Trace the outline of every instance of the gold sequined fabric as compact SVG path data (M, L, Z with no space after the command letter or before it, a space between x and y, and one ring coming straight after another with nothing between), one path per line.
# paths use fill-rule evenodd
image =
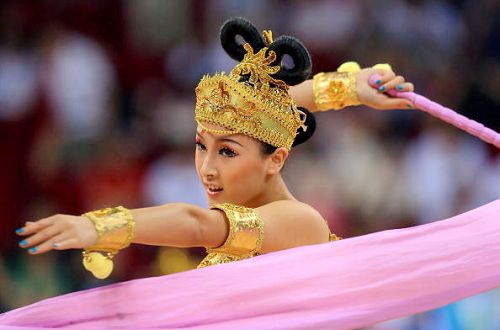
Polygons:
M315 75L313 79L313 89L316 106L319 111L335 110L339 110L345 107L362 104L357 97L356 86L355 72L323 72Z
M288 87L284 81L273 78L272 75L278 72L281 67L269 65L276 60L276 53L265 47L255 54L252 48L248 43L243 46L247 52L242 61L236 65L229 75L219 73L212 76L204 76L196 88L196 97L195 118L202 128L215 134L231 134L240 133L277 147L284 147L290 150L298 130L302 124L299 112L295 103L288 93ZM211 130L204 127L204 122L223 127L226 130ZM248 76L248 82L240 82L241 76Z
M264 236L264 224L259 214L253 209L227 203L214 205L210 208L214 209L218 209L223 211L226 215L229 227L229 234L224 244L217 248L207 248L207 255L198 266L198 268L245 259L259 254Z

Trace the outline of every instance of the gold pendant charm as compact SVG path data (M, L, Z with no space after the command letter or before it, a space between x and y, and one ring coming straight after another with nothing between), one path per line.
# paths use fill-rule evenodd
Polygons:
M98 252L84 252L83 262L83 266L94 275L97 279L104 279L108 277L111 273L113 269L113 262L110 256L106 256Z

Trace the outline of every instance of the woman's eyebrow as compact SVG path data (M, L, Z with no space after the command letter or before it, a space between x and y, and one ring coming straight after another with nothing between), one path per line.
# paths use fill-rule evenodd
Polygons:
M218 138L217 140L221 142L231 142L236 144L242 147L244 146L240 143L232 139L228 138Z

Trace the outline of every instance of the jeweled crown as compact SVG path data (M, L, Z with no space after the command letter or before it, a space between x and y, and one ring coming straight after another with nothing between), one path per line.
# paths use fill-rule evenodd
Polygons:
M284 147L291 150L298 129L302 124L300 114L295 103L288 93L288 86L284 81L271 77L281 69L279 65L273 66L272 64L276 59L276 53L264 46L256 54L250 44L247 43L243 46L246 52L242 61L235 66L229 75L218 73L212 76L207 75L202 78L196 89L196 98L195 119L201 127L210 132L221 134L232 134L241 133L276 147ZM208 123L223 127L225 130L210 130L205 127L203 123ZM267 45L273 41L270 31L264 31L263 35Z

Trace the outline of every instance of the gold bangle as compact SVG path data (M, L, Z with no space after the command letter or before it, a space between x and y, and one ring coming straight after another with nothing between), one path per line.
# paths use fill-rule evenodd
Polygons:
M84 249L83 254L83 263L85 268L91 272L98 278L102 279L108 277L113 268L112 258L122 249L128 247L133 239L135 226L135 222L130 211L122 206L102 209L96 211L88 212L83 215L92 222L96 230L98 236L97 241L93 246Z
M228 221L229 231L228 235L223 245L216 248L207 248L207 255L197 267L201 268L213 265L236 261L252 257L260 253L264 236L264 223L259 214L254 209L226 203L211 206L211 209L218 209L224 212Z
M94 225L97 232L98 238L96 243L87 249L101 251L114 252L129 246L132 240L135 226L135 222L130 211L122 206L111 208L106 208L99 210L85 213L84 216L90 220Z
M316 106L319 111L338 110L348 106L352 106L361 104L358 98L356 90L356 72L329 72L325 73L319 73L314 76L313 83L313 88Z
M226 215L229 226L229 233L224 244L218 248L208 249L208 252L219 252L248 257L256 254L260 252L262 243L264 236L264 226L263 221L258 213L254 209L227 203L212 205L210 209L218 209L223 211Z
M336 72L320 73L314 76L313 83L313 89L316 106L319 111L340 110L348 106L361 105L356 90L356 74L362 69L357 62L346 62L339 66ZM391 66L386 63L374 65L372 68L390 71L393 71Z

